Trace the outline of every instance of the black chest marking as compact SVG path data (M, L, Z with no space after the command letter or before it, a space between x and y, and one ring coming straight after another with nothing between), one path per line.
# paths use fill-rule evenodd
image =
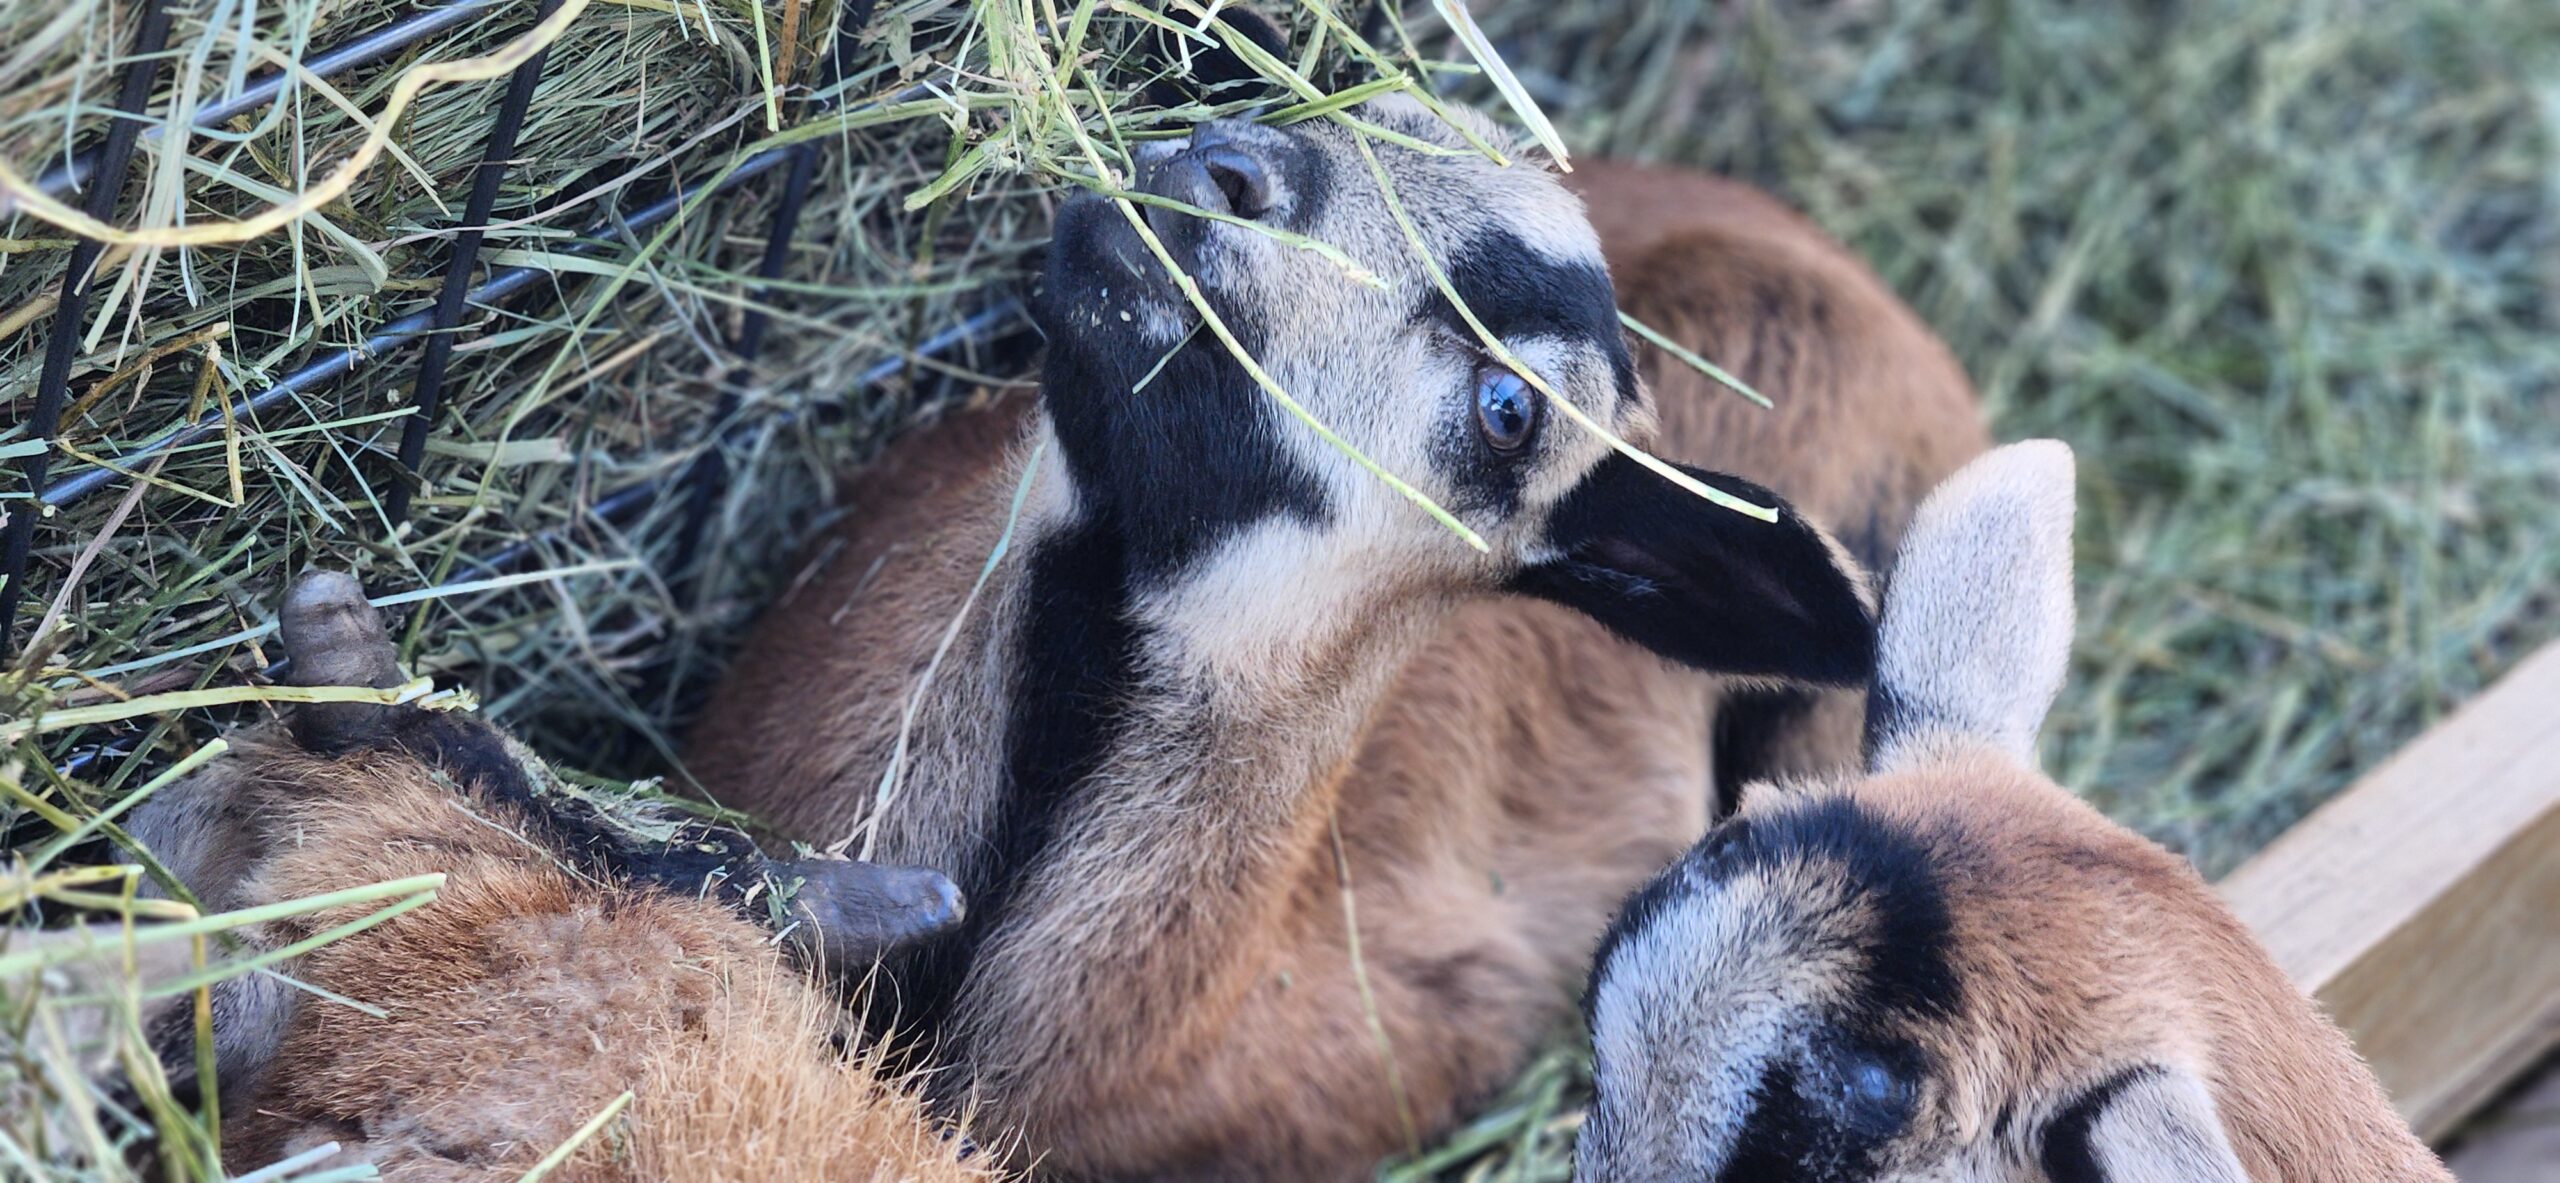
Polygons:
M898 976L902 1025L934 1032L943 1026L972 962L990 934L1004 923L1021 881L1045 862L1087 779L1099 769L1120 729L1119 711L1136 678L1139 632L1130 619L1125 546L1108 526L1089 524L1043 542L1029 554L1022 660L1007 709L1007 789L977 855L958 877L968 904L962 927L916 952Z

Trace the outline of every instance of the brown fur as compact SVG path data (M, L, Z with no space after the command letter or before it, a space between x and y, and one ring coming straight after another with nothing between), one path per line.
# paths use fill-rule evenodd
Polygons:
M1564 610L1521 600L1473 601L1445 617L1366 619L1323 658L1281 655L1270 682L1321 691L1260 712L1284 722L1208 762L1255 771L1251 795L1147 797L1072 837L1064 867L1024 898L1051 910L1044 924L987 945L971 978L980 1026L1000 1029L999 1058L967 1064L991 1112L1072 1173L1342 1178L1448 1124L1517 1069L1528 1050L1570 1014L1570 996L1610 907L1704 828L1709 791L1708 734L1726 684L1672 666ZM1624 308L1738 372L1779 401L1763 412L1646 350L1641 364L1661 404L1661 453L1765 482L1820 520L1887 552L1918 495L1985 443L1970 389L1947 353L1860 265L1806 223L1746 187L1667 170L1598 165L1577 174L1609 250ZM847 492L855 512L822 546L824 569L762 623L694 730L689 763L717 797L800 839L835 842L864 825L911 693L1000 529L1024 407L1009 405L957 415L905 442ZM1003 770L1001 722L961 701L1005 683L1003 660L983 645L1021 611L998 578L975 608L918 712L899 800L879 822L883 857L951 869L966 867ZM1789 768L1834 766L1855 756L1855 702L1829 705L1782 760ZM1365 972L1390 1052L1381 1055L1352 966L1332 835L1337 823L1356 903Z
M1752 785L1738 814L1631 899L1596 960L1588 1009L1595 1053L1594 1102L1578 1143L1578 1176L1593 1183L1782 1177L1812 1183L1993 1183L2030 1176L2074 1183L2450 1180L2399 1118L2346 1039L2289 980L2184 859L2108 819L2033 768L2037 732L2067 673L2072 633L2073 458L2060 443L2037 441L2005 446L1966 466L1918 509L1883 611L1866 772Z
M1927 840L1942 860L1940 880L1955 922L1952 943L1966 999L1953 1023L1922 1030L1947 1074L1948 1104L1961 1128L1986 1129L2017 1098L2052 1096L2086 1083L2098 1066L2162 1063L2188 1068L2205 1081L2241 1162L2252 1180L2339 1183L2451 1179L2431 1152L2411 1134L2347 1039L2280 970L2185 859L2121 827L2039 775L1992 751L1958 748L1924 768L1873 778L1850 790L1864 806Z
M330 1140L348 1149L330 1162L371 1161L391 1180L513 1180L629 1089L634 1102L549 1177L562 1180L990 1179L983 1161L962 1161L956 1135L926 1118L918 1101L868 1054L829 1051L842 1019L833 998L787 964L768 936L714 901L584 880L523 837L525 819L460 793L408 756L363 752L329 760L253 736L242 741L225 775L249 790L280 842L241 888L243 902L288 899L433 871L447 875L436 902L320 948L285 967L296 980L381 1008L382 1017L317 999L297 1007L276 1053L244 1097L226 1097L225 1143L231 1162L253 1165ZM261 938L273 946L361 917L367 905L278 922Z

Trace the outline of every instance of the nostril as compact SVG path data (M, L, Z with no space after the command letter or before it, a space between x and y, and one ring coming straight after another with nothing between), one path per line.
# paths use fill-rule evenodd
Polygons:
M1228 212L1246 219L1259 218L1270 209L1272 202L1270 179L1261 164L1245 153L1231 147L1213 146L1199 152L1197 158L1224 199Z

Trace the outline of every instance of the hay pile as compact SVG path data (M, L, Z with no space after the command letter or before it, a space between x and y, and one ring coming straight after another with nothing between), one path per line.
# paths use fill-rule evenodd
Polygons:
M662 723L703 621L722 621L821 497L823 475L909 409L909 382L891 382L823 424L804 411L840 400L908 343L1002 301L1044 232L1043 183L1000 168L922 211L901 206L1004 113L985 85L953 74L975 25L959 4L889 5L849 57L839 109L922 80L949 99L849 117L822 138L821 172L776 286L752 286L782 170L742 183L631 239L561 260L575 233L754 155L774 113L792 119L811 98L835 5L777 5L762 29L748 6L595 4L552 47L482 252L484 267L548 260L557 272L517 299L466 316L411 521L394 533L381 505L420 352L413 346L262 413L58 513L40 529L31 596L57 599L87 542L106 536L45 649L53 668L136 694L229 681L265 662L254 641L219 643L263 622L284 575L311 561L355 565L378 593L565 568L589 573L505 593L438 597L416 610L404 643L426 669L465 680L508 717L535 721L554 750L614 758L629 750L610 733ZM53 470L57 481L267 386L307 360L429 306L504 80L428 89L360 186L294 230L238 245L130 256L100 287ZM364 135L364 128L308 85L276 107L139 159L121 225L194 224L243 215L311 184ZM132 14L99 5L26 80L0 81L0 142L23 174L58 157L120 75ZM737 495L709 525L705 581L670 566L680 487L606 523L586 511L618 489L683 473L714 431L742 307L769 308L773 323L728 424ZM358 2L302 13L265 6L252 39L213 18L233 5L187 6L172 32L173 66L206 94L298 47L329 45L392 20L403 6ZM0 286L0 319L29 328L0 336L0 375L22 403L39 361L64 254L58 231L20 217ZM531 5L499 5L397 57L330 82L355 108L376 112L403 70L497 50L531 26ZM6 7L14 44L51 19L48 5ZM77 732L45 747L58 761L108 736ZM529 541L535 553L505 571L476 564ZM206 720L187 718L164 744L202 737ZM134 512L106 534L124 493L139 486ZM109 693L72 687L66 706Z
M1024 372L1013 297L1059 191L1092 175L1078 143L1159 134L1206 112L1144 105L1146 5L1035 0L885 0L831 69L840 0L595 0L556 45L495 209L484 266L544 261L557 277L465 319L411 523L393 530L380 502L417 362L413 345L139 466L115 458L431 302L504 79L427 89L358 186L288 232L234 245L111 256L81 340L51 479L129 468L41 522L18 639L51 616L51 632L0 691L0 819L25 851L154 781L255 705L173 711L268 664L260 634L287 574L312 561L356 567L376 592L414 595L403 646L422 671L467 688L551 756L626 775L663 769L686 702L743 618L790 583L789 546L825 511L828 474L870 452L927 405ZM1475 5L1496 47L1575 149L1702 163L1773 187L1860 248L1957 348L2012 435L2057 433L2083 449L2083 662L2055 724L2050 765L2124 816L2221 869L2553 632L2547 594L2560 570L2555 236L2560 234L2560 101L2528 67L2560 57L2560 27L2544 0L2200 0L2166 15L2152 3L1518 1ZM139 152L115 225L198 225L246 215L325 178L410 68L496 52L534 25L534 4L492 3L405 51L198 134ZM99 139L143 5L0 0L0 160L28 178ZM265 4L178 4L148 120L407 12L386 0ZM0 462L18 464L69 241L23 215L0 224ZM1579 1057L1560 1050L1485 1120L1398 1177L1561 1178ZM775 284L754 281L786 169L764 173L623 239L573 237L799 134L818 147L815 183ZM1322 84L1376 74L1316 12L1357 20L1365 5L1271 4L1297 28L1295 66ZM692 562L679 562L687 473L716 438L730 478ZM1469 56L1420 2L1381 52L1399 65ZM66 1178L128 1177L81 1147L15 1145ZM1057 93L1037 78L1071 39L1093 89ZM755 363L739 376L730 343L749 307L772 318ZM1448 69L1434 83L1473 102L1503 103L1482 76ZM917 357L916 345L976 316L982 342ZM51 881L56 907L104 907L83 885ZM0 909L37 895L32 874L0 880ZM146 1115L97 1136L120 1142L178 1117ZM657 480L611 517L590 512L620 490ZM13 473L0 506L29 508Z
M155 231L223 224L316 190L375 139L390 145L353 186L280 232L239 242L109 251L93 285L45 488L98 477L99 489L42 517L15 636L41 635L0 684L0 820L21 863L0 879L0 914L97 917L168 914L118 897L130 880L65 869L106 857L107 814L218 751L212 737L287 693L259 684L274 599L290 573L315 562L357 569L375 592L413 606L401 642L418 669L477 698L541 749L594 769L665 767L671 726L735 625L789 580L788 553L826 503L827 480L927 403L1020 375L1027 359L1013 302L1062 189L1103 182L1092 158L1241 105L1137 94L1167 70L1158 46L1179 27L1138 4L571 1L491 215L483 268L541 264L541 281L465 316L409 520L395 524L385 504L419 350L410 344L242 415L220 413L432 304L462 205L508 83L503 73L424 90L397 119L383 118L419 71L530 51L542 7L464 0L461 19L387 58L289 88L282 102L185 134L191 111L273 68L407 18L409 7L380 1L279 5L175 4L142 145L111 225ZM65 978L28 992L41 953L0 953L0 1170L73 1178L128 1178L121 1152L156 1132L175 1177L214 1178L206 1129L145 1075L141 1107L89 1120L75 1050L28 1035L70 1012ZM22 183L99 142L148 4L0 4L0 159ZM13 465L42 450L29 424L72 241L23 183L13 185L0 252L0 385L13 408L0 456ZM788 145L813 146L814 181L772 283L757 281L790 163L680 203L674 218L624 227L663 195L759 167ZM1296 15L1307 51L1274 71L1342 75L1351 26L1309 10ZM728 474L695 550L686 545L689 479L713 447ZM111 1021L98 1054L133 1062L137 1033ZM751 309L769 322L752 365L734 350ZM205 439L160 451L148 443L211 416ZM14 480L6 507L23 518L33 504ZM384 902L416 901L411 883L384 889Z

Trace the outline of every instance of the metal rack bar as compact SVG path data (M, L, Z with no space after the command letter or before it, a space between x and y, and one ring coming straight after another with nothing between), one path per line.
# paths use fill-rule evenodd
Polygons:
M689 494L685 518L679 523L672 569L689 572L718 494L728 479L723 441L730 421L737 413L770 320L761 302L751 302L743 313L739 330L731 346L736 362L724 373L720 395L706 426L706 442L688 472ZM780 277L818 161L815 144L799 145L771 222L756 276L767 282ZM874 0L853 0L839 12L819 72L819 91L827 90L842 77L844 63L874 11ZM825 102L803 102L803 115L826 110Z
M958 348L993 341L1009 331L1028 326L1025 310L1018 301L1007 299L929 337L907 353L883 359L862 372L847 392L848 397L890 379L918 358L934 358ZM564 532L556 527L527 540L515 543L484 560L473 560L471 573L453 576L437 586L452 586L505 573ZM664 488L664 477L651 477L622 488L601 499L586 512L589 519L619 523L644 506ZM730 442L743 433L744 425L728 424L723 432L720 443ZM797 422L802 412L791 409L776 416L775 422L785 425Z
M45 488L52 443L58 433L72 365L76 361L93 271L102 252L102 244L82 238L71 249L38 380L36 406L28 424L30 438L45 445L24 458L22 469L30 495ZM0 655L13 651L17 610L23 601L34 532L43 507L32 502L12 512L0 544ZM172 20L162 0L146 0L135 35L134 56L126 67L115 109L138 116L148 102ZM111 216L124 183L141 124L133 118L119 118L111 125L100 161L102 182L89 190L82 205L89 217L101 220Z
M499 7L507 0L444 0L333 48L324 50L301 64L301 73L324 79L390 56L422 40ZM279 70L260 75L235 94L197 108L191 127L200 130L218 129L234 117L270 105L293 80L293 72ZM108 145L76 154L71 160L39 176L37 189L56 198L79 187L100 163L109 158L113 134ZM151 126L141 133L143 141L156 142L165 135L166 126Z
M386 515L392 529L407 519L412 498L420 486L426 441L440 409L447 367L456 341L452 331L459 323L484 234L534 92L541 79L548 56L548 46L513 71L475 176L432 318L413 391L414 412L404 424L385 498ZM546 19L558 8L559 0L541 0L534 21Z
M350 372L379 355L432 331L433 309L407 315L384 324L360 345L329 351L231 407L230 418L258 413L297 393L304 392ZM560 248L560 255L579 256L595 253L622 232L636 232L657 225L703 194L726 191L787 162L790 148L777 148L750 157L725 178L685 186L617 220L611 218L591 225L582 232L583 241ZM226 415L218 410L119 454L115 459L121 466L207 438L220 428ZM507 298L554 273L544 267L527 265L500 269L467 293L470 303L488 304ZM72 503L102 488L121 475L112 469L95 468L54 484L39 496L43 505L56 507Z
M931 336L907 353L885 358L863 371L849 388L848 395L871 388L905 370L915 358L933 358L969 345L987 342L1028 324L1020 303L1007 299ZM508 572L537 555L542 548L560 540L573 526L549 528L530 538L515 542L484 559L465 559L466 571L455 573L435 586L447 589ZM630 519L665 488L665 479L653 477L630 484L601 499L585 511L584 520L617 524ZM65 776L81 776L101 761L131 755L133 736L127 733L73 753L58 768ZM799 411L787 411L776 417L786 425L799 419ZM273 679L284 670L281 662L268 666L263 675ZM731 425L732 434L741 430L743 425Z

